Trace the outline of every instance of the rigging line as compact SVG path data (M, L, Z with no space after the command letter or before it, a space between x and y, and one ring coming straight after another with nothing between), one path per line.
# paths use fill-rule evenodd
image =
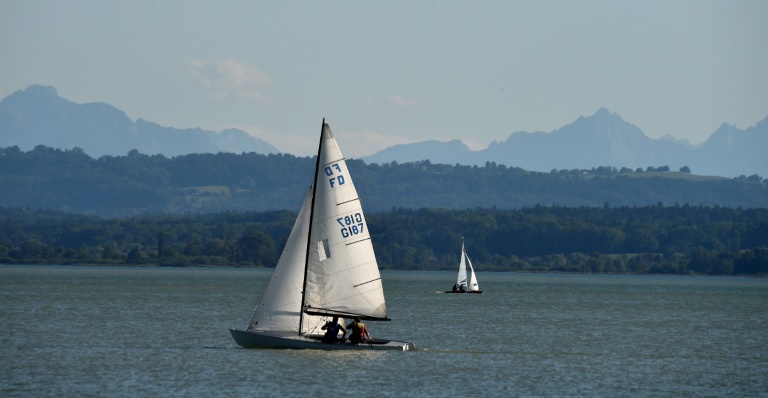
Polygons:
M352 245L354 244L363 242L367 240L371 240L371 238L369 237L367 238L366 238L352 242L346 243L347 246Z
M365 282L355 285L353 285L354 288L370 283L380 280L382 279L380 277L366 282Z

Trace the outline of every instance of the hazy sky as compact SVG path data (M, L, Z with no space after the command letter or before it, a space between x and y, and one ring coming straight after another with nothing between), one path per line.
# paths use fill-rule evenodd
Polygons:
M209 1L76 1L0 0L0 98L33 84L53 85L61 96L79 103L106 102L124 111L133 120L140 118L175 128L199 127L217 131L229 127L238 127L277 146L280 150L302 156L315 153L322 118L326 117L347 157L367 156L394 144L431 140L461 139L473 149L480 149L517 131L552 131L605 106L655 139L667 134L699 144L724 122L746 129L768 116L768 1L723 0L603 1Z

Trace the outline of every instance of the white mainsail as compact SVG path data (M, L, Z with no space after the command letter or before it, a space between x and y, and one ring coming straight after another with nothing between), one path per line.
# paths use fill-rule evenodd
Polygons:
M365 319L387 319L387 312L380 275L361 203L344 159L329 126L323 123L322 145L319 152L318 169L315 184L314 212L312 220L308 262L306 272L306 290L305 303L306 313L336 315L343 317L359 316Z
M462 245L461 256L458 273L457 280L457 286L463 286L461 285L467 286L467 278L465 258L466 257L464 249L464 244L462 240Z

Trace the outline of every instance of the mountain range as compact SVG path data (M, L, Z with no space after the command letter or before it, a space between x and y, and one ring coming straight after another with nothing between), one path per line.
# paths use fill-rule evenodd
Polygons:
M768 176L768 116L753 127L742 130L725 122L704 142L696 146L670 137L652 139L635 126L606 109L600 109L594 115L581 117L572 123L552 132L514 132L505 141L491 143L487 149L472 152L460 139L446 142L429 141L393 146L361 159L368 163L386 164L393 162L404 163L427 160L434 163L482 166L489 162L534 171L588 169L603 166L631 169L668 166L673 171L687 166L694 174L730 177L753 175ZM63 149L80 148L93 157L124 155L134 149L143 154L174 156L194 153L249 152L264 154L281 152L272 145L237 129L228 129L220 132L206 131L198 128L182 129L166 127L140 119L133 121L120 110L105 103L78 104L59 97L54 87L33 85L0 100L0 147L17 146L26 151L40 145Z
M241 152L276 153L281 152L269 143L251 136L239 129L227 129L220 132L206 131L198 128L180 129L166 127L140 119L133 121L122 111L106 103L78 104L60 97L54 87L33 85L22 91L17 91L0 101L0 147L17 146L26 151L40 145L63 149L80 148L89 155L97 157L107 155L114 156L125 155L134 148L143 154L174 156L195 153Z
M661 139L652 139L635 126L625 121L617 114L601 108L594 115L579 118L574 122L550 133L538 132L515 132L504 141L491 143L487 149L473 152L459 140L445 142L431 141L394 146L362 159L369 163L389 163L393 161L400 163L428 160L433 163L472 165L484 165L489 162L541 172L556 170L588 169L601 166L626 167L631 169L668 166L674 171L686 166L695 174L734 177L741 175L768 175L768 116L752 128L741 130L730 124L723 124L703 143L695 146L668 136Z

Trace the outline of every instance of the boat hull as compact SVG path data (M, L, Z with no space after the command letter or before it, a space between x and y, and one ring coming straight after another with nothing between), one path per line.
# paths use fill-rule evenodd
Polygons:
M463 291L465 292L457 291L446 291L443 293L448 293L467 294L480 294L483 292L479 290L475 291Z
M374 339L368 344L355 344L348 342L332 344L324 343L317 339L304 337L294 334L270 334L263 332L256 332L234 329L230 329L231 334L238 345L247 348L302 349L333 350L378 350L409 351L417 349L413 343L380 339Z

